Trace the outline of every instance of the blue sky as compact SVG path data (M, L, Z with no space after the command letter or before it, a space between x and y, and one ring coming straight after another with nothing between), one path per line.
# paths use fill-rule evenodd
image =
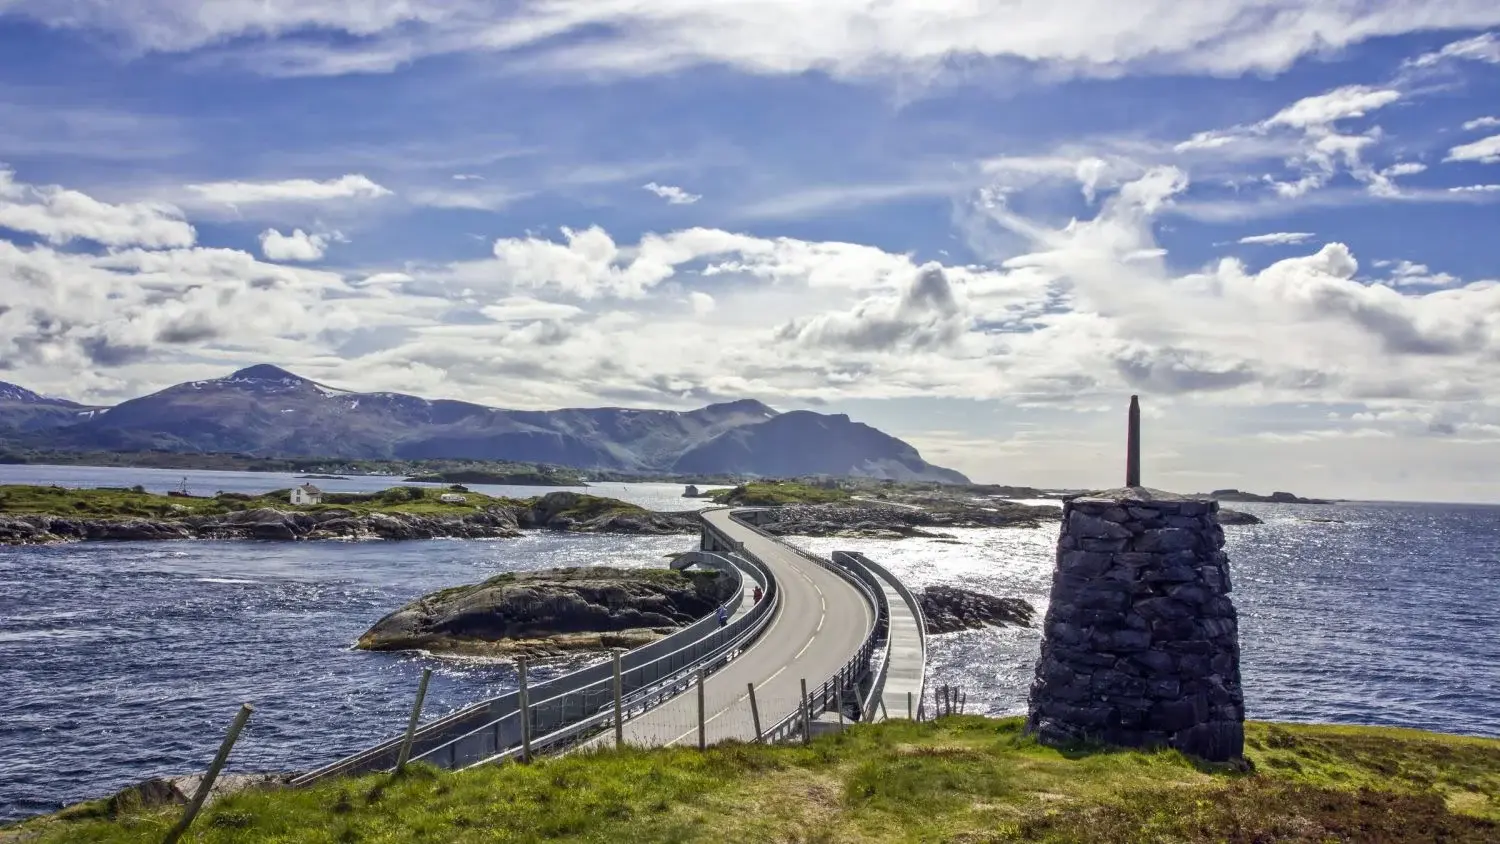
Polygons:
M344 388L397 390L524 408L609 404L684 408L738 396L848 414L910 440L930 459L987 481L1090 486L1117 482L1121 415L1132 391L1147 404L1147 483L1186 490L1233 486L1359 497L1500 501L1500 225L1500 8L1489 2L1210 0L1189 6L1159 2L742 2L735 0L348 3L155 0L0 0L0 379L100 403L267 360Z

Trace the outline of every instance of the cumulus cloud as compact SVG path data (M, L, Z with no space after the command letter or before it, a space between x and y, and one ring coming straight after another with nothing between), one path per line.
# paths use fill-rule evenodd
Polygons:
M1485 163L1500 163L1500 135L1495 135L1474 142L1453 147L1444 161L1457 162L1471 161Z
M13 171L0 167L0 227L33 234L51 244L65 244L75 240L91 241L107 246L141 246L151 248L184 247L195 243L196 233L177 208L163 203L141 202L114 204L103 202L85 194L55 185L36 186L18 182Z
M284 236L277 229L267 229L259 236L263 255L270 260L283 261L316 261L323 257L330 239L328 235L320 234L310 234L299 228Z
M685 204L692 204L701 199L701 195L692 194L680 187L669 185L661 185L655 182L644 184L643 189L652 193L674 205Z
M1471 131L1483 128L1490 128L1500 126L1500 117L1490 116L1486 116L1467 121L1462 126L1463 130L1467 131Z
M1237 243L1252 245L1276 245L1299 244L1313 237L1315 233L1305 232L1279 232L1259 235L1246 236L1239 239Z
M1500 191L1500 184L1475 184L1477 185L1457 186L1448 188L1448 191L1461 194L1468 193L1488 193Z
M967 329L970 317L960 304L942 266L928 263L917 269L906 286L896 294L874 296L861 301L848 313L831 313L790 321L777 330L777 339L805 345L841 348L856 351L894 352L904 349L930 349L955 344Z
M227 181L187 185L188 190L204 201L230 205L265 203L293 203L353 199L373 199L391 195L391 191L360 174L350 174L321 182L308 179L295 179L263 182Z

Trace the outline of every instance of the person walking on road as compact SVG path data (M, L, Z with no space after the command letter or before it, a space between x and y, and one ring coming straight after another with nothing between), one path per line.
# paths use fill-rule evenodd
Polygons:
M728 613L726 608L722 603L717 610L717 616L719 624L722 627L727 625L728 619Z
M757 585L753 591L753 601L758 604L764 594L761 586Z

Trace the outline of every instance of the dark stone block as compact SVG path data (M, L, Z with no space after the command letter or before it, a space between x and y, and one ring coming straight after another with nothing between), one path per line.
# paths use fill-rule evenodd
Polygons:
M1106 508L1100 513L1100 517L1110 522L1123 523L1127 521L1130 517L1129 513L1126 508L1116 506Z
M1156 518L1161 514L1157 509L1141 506L1128 506L1126 509L1131 518L1137 520Z
M1200 547L1201 541L1197 533L1183 529L1167 527L1148 531L1135 539L1133 550L1149 552L1168 552L1190 550Z
M1140 666L1149 674L1156 675L1168 675L1176 669L1176 658L1169 654L1156 650L1149 650L1143 652L1130 654L1129 659Z
M1062 573L1086 579L1096 577L1105 572L1111 565L1111 555L1107 553L1074 550L1058 554L1058 568Z
M1113 555L1113 560L1116 565L1126 566L1136 568L1158 566L1162 561L1160 556L1156 554L1143 552L1124 552Z
M1130 532L1120 524L1108 520L1103 516L1075 510L1069 517L1067 524L1067 531L1081 539L1093 538L1102 539L1123 539L1130 536Z
M1177 640L1185 640L1198 634L1199 624L1190 618L1183 619L1159 619L1152 622L1151 634L1157 641L1166 642L1170 645L1181 643Z
M1151 708L1148 722L1152 729L1173 733L1187 729L1199 723L1206 715L1206 705L1200 710L1196 698L1160 701Z
M1190 620L1195 616L1192 608L1170 597L1156 597L1135 602L1134 611L1146 619L1155 620Z
M1133 652L1147 650L1152 644L1152 634L1148 632L1128 629L1114 631L1103 635L1096 633L1093 640L1101 648L1118 652Z
M1199 518L1176 515L1164 517L1168 527L1184 529L1194 531L1205 530L1209 527L1203 523Z
M1244 738L1243 724L1235 721L1216 721L1198 725L1175 732L1171 740L1171 745L1185 754L1209 761L1226 761L1241 758L1243 754Z
M1159 583L1181 583L1194 582L1199 579L1197 571L1192 567L1184 565L1171 565L1153 570L1149 569L1145 571L1143 579L1148 582Z
M1172 598L1192 606L1201 606L1211 597L1206 589L1194 584L1183 584L1168 588L1167 592Z
M1077 541L1078 547L1087 551L1111 553L1125 550L1130 539L1101 539L1085 537Z
M1185 678L1195 678L1208 676L1211 671L1210 661L1207 656L1200 654L1184 653L1177 657L1177 666L1181 676ZM1170 643L1174 644L1187 644L1185 643Z
M1148 683L1147 692L1153 698L1165 700L1170 700L1178 698L1182 691L1180 682L1175 679L1159 679Z
M1082 644L1088 641L1088 634L1081 628L1074 624L1064 621L1056 621L1047 625L1046 630L1047 636L1056 641L1067 644Z
M1123 613L1130 603L1130 596L1127 588L1116 582L1100 580L1084 589L1077 590L1072 597L1072 602L1082 609L1089 610L1107 610L1117 615Z

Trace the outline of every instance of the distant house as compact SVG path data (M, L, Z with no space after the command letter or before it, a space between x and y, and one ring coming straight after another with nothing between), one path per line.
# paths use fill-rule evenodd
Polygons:
M291 490L291 504L299 506L317 505L321 503L322 491L311 483L306 483Z
M444 503L452 503L456 504L465 503L467 499L465 495L454 493L445 493L440 495L440 501Z

